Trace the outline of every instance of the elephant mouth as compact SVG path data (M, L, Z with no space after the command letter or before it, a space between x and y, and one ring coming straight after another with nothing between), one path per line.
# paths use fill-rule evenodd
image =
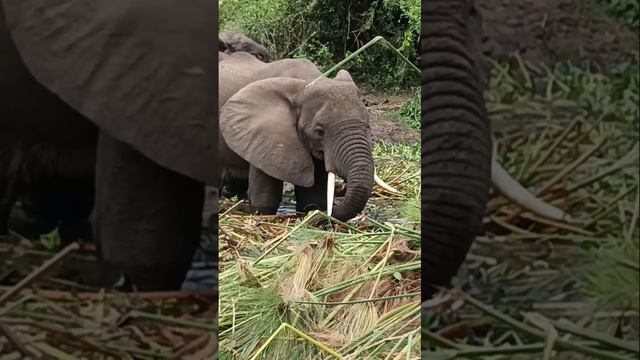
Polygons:
M333 212L333 206L334 200L336 196L344 196L347 190L348 182L345 183L345 186L338 188L338 192L336 194L336 180L337 178L335 173L329 171L327 174L327 191L326 195L327 203L327 213L330 217ZM377 174L374 167L374 183L386 190L393 193L398 193L399 191L388 184L381 179Z

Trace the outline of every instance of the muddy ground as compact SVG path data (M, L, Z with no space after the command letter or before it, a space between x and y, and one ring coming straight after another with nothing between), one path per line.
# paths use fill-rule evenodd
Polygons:
M373 140L394 144L396 143L411 146L419 144L420 136L419 130L413 129L408 126L397 118L397 114L402 108L413 96L412 92L398 94L379 94L373 93L364 95L364 101L369 111L372 135Z
M590 63L603 72L607 72L616 66L630 60L638 51L638 31L625 23L605 15L602 9L587 6L585 0L475 0L483 17L485 34L489 38L486 45L492 58L500 58L518 50L523 59L535 65L545 64L549 66L560 61L571 61L574 65L585 66Z

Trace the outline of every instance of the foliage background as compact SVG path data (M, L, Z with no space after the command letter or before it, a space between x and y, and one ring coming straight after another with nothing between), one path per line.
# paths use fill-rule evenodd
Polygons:
M407 57L419 67L419 59L420 1L414 0L226 0L220 6L220 31L239 31L267 47L274 59L287 58L307 58L323 69L340 61L378 35L382 36L397 47ZM411 71L406 63L391 51L379 46L370 48L353 61L348 64L346 68L356 80L376 88L383 88L388 91L405 89L410 86L414 86L418 81L417 75Z

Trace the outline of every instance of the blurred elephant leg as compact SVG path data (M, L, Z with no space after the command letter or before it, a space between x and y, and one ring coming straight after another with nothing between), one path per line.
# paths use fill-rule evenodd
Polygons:
M283 182L266 174L256 167L251 166L249 172L249 200L252 207L256 208L261 215L272 215L276 214L282 198Z
M233 179L228 181L227 181L223 189L222 195L227 198L232 198L230 197L236 196L240 199L246 199L248 190L248 182L245 178L244 180L240 179Z
M38 239L41 235L49 233L55 229L58 223L55 217L46 216L40 207L41 202L31 191L18 197L16 200L20 202L20 206L14 207L8 222L11 229L22 236L29 239ZM29 186L29 190L33 189Z
M5 235L9 233L9 221L14 203L15 203L19 191L18 186L18 176L15 172L16 170L16 166L14 154L14 150L9 146L0 147L0 235Z
M38 218L49 221L53 221L57 226L63 245L76 241L85 241L90 243L93 239L92 228L89 218L94 205L94 177L82 176L63 176L51 178L41 179L37 184L33 184L29 196L26 200L31 200L32 206L25 206L25 212L32 218Z
M98 144L96 179L95 237L103 263L107 268L123 274L130 284L140 291L163 291L179 289L191 264L200 239L204 192L204 184L160 166L129 146L101 132Z
M308 188L299 186L295 186L296 207L296 211L303 214L314 210L326 211L327 207L326 201L327 187L327 172L323 160L314 159L314 173L315 181L313 186Z
M2 190L0 193L0 235L4 235L8 234L9 226L8 226L11 213L12 207L16 199L16 192L14 191L15 183L15 178L8 176L2 176L0 179L0 189Z
M423 3L422 14L421 45L422 88L421 117L422 130L421 147L422 158L421 189L422 266L423 300L428 299L441 287L448 286L462 264L476 236L483 232L483 220L490 194L492 145L491 129L483 95L482 56L480 49L482 30L480 14L476 11L472 1L464 0L431 0Z

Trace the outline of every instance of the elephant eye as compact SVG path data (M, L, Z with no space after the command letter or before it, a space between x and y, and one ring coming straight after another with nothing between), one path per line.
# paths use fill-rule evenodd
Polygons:
M323 137L325 135L325 131L324 130L320 128L316 128L314 131L316 135L321 136L319 137Z

